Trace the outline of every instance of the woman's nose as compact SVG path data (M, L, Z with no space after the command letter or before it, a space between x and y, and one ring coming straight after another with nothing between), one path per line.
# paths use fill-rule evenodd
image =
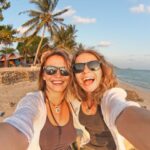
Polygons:
M85 63L84 71L85 73L90 71L90 70L86 64Z
M58 69L55 75L56 77L60 77L61 75L60 70Z

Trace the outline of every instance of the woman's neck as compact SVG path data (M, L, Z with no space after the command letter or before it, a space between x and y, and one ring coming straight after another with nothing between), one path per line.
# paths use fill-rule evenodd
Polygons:
M92 93L87 93L87 94L86 98L87 97L86 101L89 106L93 103Z
M46 91L47 99L48 97L49 102L55 105L59 105L62 101L63 99L64 101L64 93L52 92L54 93L52 93L48 91Z

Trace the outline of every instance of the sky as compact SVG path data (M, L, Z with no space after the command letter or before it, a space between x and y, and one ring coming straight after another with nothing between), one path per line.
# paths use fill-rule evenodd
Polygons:
M62 16L65 19L64 24L75 24L77 32L76 35L77 36L76 41L83 44L87 47L93 47L102 54L104 55L107 60L116 66L123 68L142 69L146 69L150 70L150 0L59 0L56 8L54 12L56 12L65 8L69 8L68 12ZM23 11L37 8L33 4L29 3L29 0L10 0L11 6L9 9L4 11L4 15L5 19L1 24L12 24L14 28L19 29L22 33L24 29L20 26L30 18L26 14L18 15L20 11Z

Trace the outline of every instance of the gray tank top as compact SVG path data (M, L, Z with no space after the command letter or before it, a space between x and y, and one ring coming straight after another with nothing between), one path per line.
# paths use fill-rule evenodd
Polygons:
M88 115L84 114L81 107L80 106L79 119L80 123L85 126L85 127L88 131L90 135L90 143L86 146L88 146L96 150L96 149L101 150L116 150L116 146L113 138L110 131L109 130L104 121L103 118L101 110L101 108L98 104L96 114L92 115Z
M71 113L70 114L70 118L68 123L64 126L53 126L50 122L47 116L46 122L41 132L40 137L40 144L41 150L71 150L70 144L71 145L76 139L76 131L73 125L73 119Z

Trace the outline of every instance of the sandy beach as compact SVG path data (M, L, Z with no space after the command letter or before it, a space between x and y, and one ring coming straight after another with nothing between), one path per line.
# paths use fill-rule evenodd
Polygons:
M36 91L37 89L37 85L38 85L36 81L32 82L26 81L25 82L21 82L11 85L0 85L0 112L5 112L5 114L4 115L0 117L0 122L5 118L13 113L18 102L27 92ZM134 90L138 96L139 98L143 100L144 101L137 101L139 102L141 106L146 106L146 108L150 109L150 91L134 86L121 81L119 81L119 87L121 87L127 90L132 91L131 94ZM133 95L130 99L134 98L135 96Z

